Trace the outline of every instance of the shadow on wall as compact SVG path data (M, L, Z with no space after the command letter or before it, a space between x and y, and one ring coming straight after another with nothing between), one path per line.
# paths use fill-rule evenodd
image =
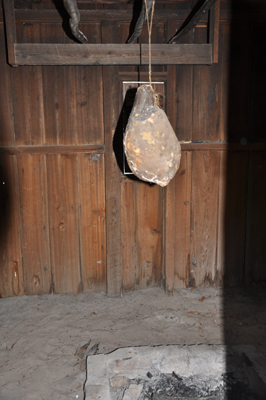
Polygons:
M9 169L13 167L9 163L14 161L12 156L0 156L0 228L0 258L1 256L0 265L0 297L7 294L10 290L7 288L10 286L10 282L12 282L12 289L13 295L18 295L18 289L13 279L14 278L10 279L10 273L18 278L18 272L16 263L14 261L12 266L9 265L10 261L7 253L10 248L10 242L16 241L16 238L10 237L10 231L9 227L11 223L11 214L15 211L12 208L12 200L11 186L12 178L10 177L11 171Z
M266 273L266 213L265 209L266 201L266 151L261 150L252 151L230 151L226 154L222 154L221 167L226 179L224 190L225 199L224 240L224 331L226 345L252 345L257 347L266 354L265 332L261 328L266 311L259 309L265 295ZM241 144L248 147L250 143L266 143L266 118L265 105L266 83L266 43L265 39L266 23L266 4L261 3L258 9L258 2L250 0L243 1L238 7L237 1L232 0L233 15L229 28L228 56L229 70L227 122L228 142ZM249 9L246 19L239 18L240 10ZM231 371L232 361L228 355L227 360L227 371ZM236 400L235 394L228 394L228 400ZM251 17L252 13L256 15L253 22Z

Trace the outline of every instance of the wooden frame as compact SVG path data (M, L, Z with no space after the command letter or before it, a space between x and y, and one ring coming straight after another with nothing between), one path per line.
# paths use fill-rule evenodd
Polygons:
M16 36L16 22L14 6L14 1L10 0L4 0L4 12L7 41L8 57L9 64L13 66L24 65L148 65L148 44L143 44L45 44L17 43ZM152 62L158 65L185 64L205 64L209 65L218 62L219 19L220 0L217 1L210 11L209 28L209 43L203 44L152 44Z

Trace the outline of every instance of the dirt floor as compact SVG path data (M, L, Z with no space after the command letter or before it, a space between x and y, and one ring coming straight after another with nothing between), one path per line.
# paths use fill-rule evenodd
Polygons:
M76 351L85 344L90 342L87 350L99 342L98 353L107 353L120 347L148 345L185 344L252 344L266 354L266 290L258 287L248 291L244 289L225 291L218 289L182 289L174 292L174 296L169 297L159 288L136 291L129 293L120 298L109 298L103 293L95 294L27 296L0 300L0 333L1 337L0 354L0 400L52 400L84 399L83 389L86 378L85 362L86 352L83 361L75 356Z

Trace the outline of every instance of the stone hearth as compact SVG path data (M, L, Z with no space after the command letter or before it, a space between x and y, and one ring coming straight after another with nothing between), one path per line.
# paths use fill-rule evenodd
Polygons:
M266 392L266 358L252 346L235 346L229 347L218 345L198 345L186 346L171 345L152 347L131 347L119 349L111 353L92 356L87 357L87 379L85 385L85 400L162 400L171 399L190 400L194 399L223 400L227 399L242 400L263 400Z

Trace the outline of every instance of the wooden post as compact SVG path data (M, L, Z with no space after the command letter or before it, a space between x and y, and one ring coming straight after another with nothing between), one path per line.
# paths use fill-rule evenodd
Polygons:
M219 38L219 27L220 7L220 0L217 0L213 6L210 10L209 31L209 41L212 45L212 63L218 63L218 58Z
M9 64L13 66L13 67L17 66L16 61L15 63L14 45L16 42L16 30L15 19L14 4L14 0L3 0L4 12L5 28L7 40L8 60Z

